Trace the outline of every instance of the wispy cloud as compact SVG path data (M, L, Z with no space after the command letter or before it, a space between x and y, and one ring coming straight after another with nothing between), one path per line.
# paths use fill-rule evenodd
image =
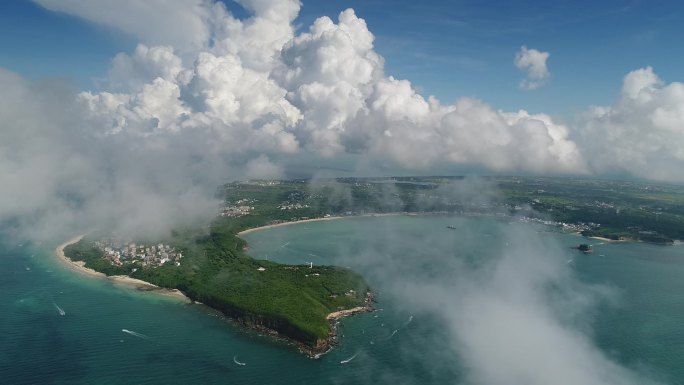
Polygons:
M432 332L441 357L456 356L451 364L461 369L460 383L498 385L522 384L531 385L554 384L631 385L656 383L646 375L626 367L604 352L593 341L590 326L597 307L614 305L619 295L614 288L581 282L567 263L567 250L551 238L526 225L515 223L474 223L473 219L454 219L449 223L456 228L447 235L439 231L417 231L407 223L385 222L383 226L363 227L358 235L366 246L361 252L345 253L345 262L364 270L380 286L383 298L392 300L401 311L416 315L417 320L438 319L443 328ZM470 179L443 186L439 193L448 199L477 207L497 197L496 189L485 181ZM492 238L498 240L487 247L480 246Z

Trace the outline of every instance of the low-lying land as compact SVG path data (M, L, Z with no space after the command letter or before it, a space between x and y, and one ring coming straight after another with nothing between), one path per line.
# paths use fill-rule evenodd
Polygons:
M369 287L361 275L348 269L334 266L288 265L251 258L245 251L247 244L237 235L244 230L297 221L359 215L408 212L415 213L478 214L521 217L541 221L589 236L637 240L668 244L684 237L684 188L631 182L548 178L497 177L479 180L477 191L469 190L471 182L455 177L405 177L401 178L350 178L312 182L307 180L238 182L227 184L219 190L225 202L210 226L173 232L165 239L142 239L121 237L106 233L92 234L64 249L65 255L74 261L83 261L86 267L110 276L128 276L165 288L179 290L191 299L217 309L245 326L282 336L294 341L312 356L328 350L333 343L335 318L369 308L372 300Z

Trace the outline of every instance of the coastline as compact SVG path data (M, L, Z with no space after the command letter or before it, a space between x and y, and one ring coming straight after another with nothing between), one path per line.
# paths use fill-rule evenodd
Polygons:
M249 329L272 336L276 338L281 338L297 347L299 351L312 359L318 359L329 352L339 343L338 338L338 326L341 319L356 314L373 311L373 304L375 301L375 295L371 289L366 294L364 306L360 306L348 309L333 311L325 317L331 327L327 338L317 341L316 346L310 346L281 334L276 331L260 325L244 325ZM238 236L257 231L296 224L353 218L366 217L377 217L403 215L408 213L397 212L395 213L374 213L357 215L339 216L332 216L283 222L274 224L261 226L243 230L235 234Z
M237 233L236 235L242 235L257 231L278 227L280 227L295 224L314 222L343 219L365 217L381 217L386 216L405 215L409 215L411 214L400 212L395 213L377 213L356 215L340 216L333 216L300 220L282 222L280 223L256 227L243 230Z
M160 287L145 281L122 275L114 276L108 276L102 273L86 267L84 261L74 261L70 259L65 255L64 250L69 245L79 242L86 234L82 234L70 239L56 247L53 254L56 256L58 261L71 270L80 274L96 278L107 280L115 284L135 289L140 291L153 292L162 295L174 297L182 300L186 302L192 302L192 300L186 296L180 291L176 289L168 289Z
M374 295L371 290L367 293L364 306L335 311L328 314L325 319L330 323L330 331L327 338L319 341L315 346L309 346L303 343L264 326L236 321L246 328L283 340L298 347L299 351L311 358L316 359L327 353L338 343L337 334L337 326L340 319L352 315L373 310ZM65 256L64 249L68 246L78 242L86 235L84 234L68 240L56 247L53 254L62 265L79 274L112 282L112 283L141 291L152 292L162 295L174 297L189 303L194 302L179 290L163 288L145 281L122 275L114 276L109 276L86 267L84 261L74 261ZM246 230L250 231L302 222L350 218L348 217L328 217L324 218L289 222ZM383 215L395 215L393 214L379 214Z
M317 359L331 351L335 345L339 344L338 337L338 326L341 318L365 312L371 312L374 310L375 294L371 289L367 291L364 306L360 306L349 309L340 310L329 313L326 317L330 325L330 331L327 338L324 340L319 340L314 348L308 347L303 350L300 346L300 351L302 351L310 357L310 358Z
M599 240L601 241L614 243L621 242L629 242L629 240L617 240L603 237L597 236L590 236L586 238L592 239Z

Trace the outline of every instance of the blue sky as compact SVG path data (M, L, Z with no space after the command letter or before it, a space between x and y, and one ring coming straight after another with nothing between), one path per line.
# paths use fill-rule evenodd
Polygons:
M545 112L566 120L589 105L610 104L617 98L623 75L637 68L652 66L662 79L669 82L681 80L684 66L684 50L679 49L684 31L684 3L676 1L474 1L430 1L327 0L323 1L305 1L296 23L304 30L319 16L328 15L334 18L341 10L351 7L367 22L370 30L376 37L376 51L385 57L386 73L400 79L408 79L426 95L434 95L448 104L463 96L474 96L498 108L511 111L523 108L533 112ZM132 52L136 40L118 31L88 23L77 18L45 10L28 0L4 0L0 5L0 65L29 78L58 77L73 80L79 89L98 89L98 80L104 77L114 55L119 52ZM523 45L550 53L548 64L552 80L544 87L530 91L519 90L518 85L523 75L513 64L514 54ZM238 15L245 15L236 4L229 2L228 6Z

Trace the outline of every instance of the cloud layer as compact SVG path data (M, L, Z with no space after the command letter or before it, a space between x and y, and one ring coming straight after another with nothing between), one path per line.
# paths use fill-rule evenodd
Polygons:
M0 194L0 218L24 218L26 229L67 228L57 223L80 224L111 223L130 228L167 228L178 218L197 218L211 214L215 187L228 180L257 177L276 177L288 174L287 159L317 163L322 158L353 160L352 168L401 169L426 173L434 166L512 173L566 174L621 173L667 181L683 181L684 101L681 83L666 84L649 68L637 70L625 76L622 94L613 106L591 107L573 127L559 123L546 114L524 111L501 111L476 98L464 97L449 105L420 94L410 81L385 74L384 59L374 50L374 35L352 9L343 10L335 20L322 16L297 33L294 24L301 6L300 1L240 0L251 16L239 19L214 0L134 2L101 0L97 2L37 0L42 6L130 33L140 42L134 50L114 57L102 90L75 93L69 86L53 82L31 83L7 71L0 71L0 136L0 179L5 187ZM515 61L534 83L547 79L546 53L523 47Z

